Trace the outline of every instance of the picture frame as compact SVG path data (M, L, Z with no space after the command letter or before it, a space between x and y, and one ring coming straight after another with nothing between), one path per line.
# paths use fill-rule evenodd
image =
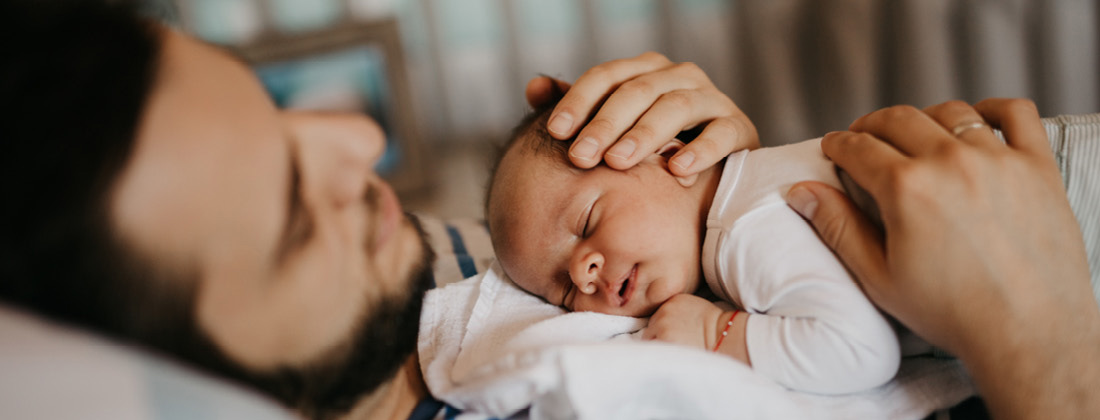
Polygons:
M389 182L399 194L424 189L431 178L411 102L411 94L405 70L397 25L393 18L366 22L349 21L321 30L291 34L269 31L252 41L232 49L253 68L276 104L282 108L317 110L363 112L376 121L386 134L386 151L376 166L376 171Z

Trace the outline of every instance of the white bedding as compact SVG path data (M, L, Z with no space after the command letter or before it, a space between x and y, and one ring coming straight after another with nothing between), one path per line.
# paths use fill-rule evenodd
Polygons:
M936 409L953 406L975 392L960 364L953 360L922 358L905 359L897 377L886 385L864 393L829 397L789 391L736 361L700 350L632 339L647 320L592 313L568 313L525 292L508 281L495 263L487 272L428 293L420 322L419 355L426 383L434 396L460 409L501 417L609 419L671 418L714 419L733 417L767 419L811 418L834 419L866 418L897 419L921 418Z

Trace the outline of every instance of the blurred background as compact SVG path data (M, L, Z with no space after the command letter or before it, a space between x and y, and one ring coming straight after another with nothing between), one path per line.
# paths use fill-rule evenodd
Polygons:
M594 64L655 50L675 61L695 61L755 122L764 145L785 144L845 128L853 119L883 106L902 103L921 107L951 99L973 102L991 96L1026 97L1036 101L1043 116L1100 111L1100 8L1096 0L404 0L147 0L150 12L183 30L235 51L254 67L276 102L290 108L355 110L372 114L388 132L389 149L378 169L393 181L407 209L448 217L480 217L491 150L527 110L522 93L527 80L541 73L571 81Z

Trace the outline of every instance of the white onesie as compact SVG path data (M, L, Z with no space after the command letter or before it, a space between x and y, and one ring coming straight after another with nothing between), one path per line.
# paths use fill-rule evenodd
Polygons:
M810 225L788 206L783 198L793 184L807 180L820 181L841 189L833 164L820 151L820 138L790 145L739 152L728 156L707 220L702 256L703 271L708 285L717 296L737 305L750 314L747 325L747 346L752 368L792 389L824 394L848 393L869 389L889 381L896 373L901 357L897 335L885 317L872 305L835 255L820 239Z

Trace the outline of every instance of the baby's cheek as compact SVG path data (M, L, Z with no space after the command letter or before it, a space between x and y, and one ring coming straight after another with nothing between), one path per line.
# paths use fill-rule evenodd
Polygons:
M694 292L694 286L689 282L685 276L674 276L664 278L660 280L650 288L653 300L658 300L662 303L676 295Z

